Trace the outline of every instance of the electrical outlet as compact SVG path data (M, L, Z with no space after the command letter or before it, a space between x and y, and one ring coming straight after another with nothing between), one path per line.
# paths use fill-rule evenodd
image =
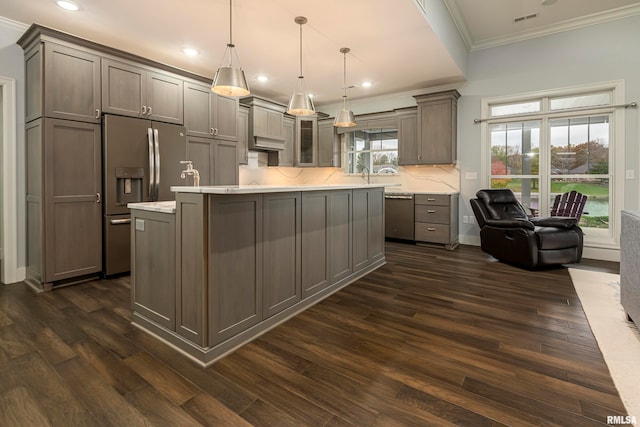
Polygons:
M476 180L477 178L477 172L466 172L465 177L465 179L470 180Z

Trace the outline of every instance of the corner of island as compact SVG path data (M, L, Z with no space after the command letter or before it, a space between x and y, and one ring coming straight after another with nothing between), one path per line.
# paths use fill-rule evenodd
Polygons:
M129 203L132 215L132 264L131 279L133 324L171 346L201 365L206 366L381 266L385 264L384 245L384 184L359 185L267 186L262 185L234 186L171 187L176 194L176 202Z

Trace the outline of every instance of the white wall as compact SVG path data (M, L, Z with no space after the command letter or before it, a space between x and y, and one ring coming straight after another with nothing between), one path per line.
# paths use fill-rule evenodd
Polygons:
M459 90L462 95L458 102L458 155L461 178L468 172L481 172L481 141L480 126L473 123L474 118L480 118L481 98L510 95L621 80L625 83L625 102L640 101L640 56L637 51L640 38L640 15L628 18L494 48L473 52L469 55L468 84ZM635 170L635 180L624 180L624 198L623 209L638 209L640 201L638 178L640 174L640 152L638 147L640 138L640 109L626 109L625 143L626 169ZM460 216L473 215L468 201L481 187L481 180L466 180L461 180ZM472 224L464 224L460 221L461 243L479 244L478 227Z
M22 49L15 43L26 29L26 25L0 17L0 76L16 80L16 86L16 145L15 149L17 156L17 197L15 203L17 207L18 255L18 266L24 266L26 262L25 229L25 197L24 154L25 150L24 141L24 95L25 91L24 80L24 62ZM13 141L5 141L2 143L13 143Z

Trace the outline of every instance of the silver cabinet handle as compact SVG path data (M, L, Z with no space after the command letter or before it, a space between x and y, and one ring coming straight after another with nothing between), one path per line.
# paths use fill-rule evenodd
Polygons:
M155 180L155 161L153 137L153 132L152 128L148 128L148 139L149 161L149 200L153 200L153 191Z
M434 213L437 211L429 209L428 208L427 213Z
M155 147L155 200L158 200L159 196L160 176L160 155L159 140L159 136L158 129L153 129L153 136Z
M125 224L129 224L131 223L131 219L129 218L125 219L116 219L110 220L110 224L115 225Z
M214 128L214 136L217 136L219 134L219 130L218 128Z
M145 115L147 114L147 108L146 106L142 106L142 114Z
M429 227L428 226L427 231L436 231L436 229L434 228Z
M151 115L152 113L152 108L150 105L148 108L148 115Z
M100 118L101 111L99 110L101 109L96 109L95 111L96 113L95 118L98 119Z
M432 202L433 202L437 199L433 198L427 198L427 201Z
M96 193L96 203L100 204L101 202L101 195L100 193Z
M210 128L210 135L213 135L211 136L215 135L215 130L214 128Z

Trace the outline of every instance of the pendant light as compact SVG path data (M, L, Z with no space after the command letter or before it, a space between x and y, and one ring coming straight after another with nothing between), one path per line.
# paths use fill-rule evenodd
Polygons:
M299 16L295 18L295 22L300 25L300 73L298 77L297 86L289 102L287 113L293 115L302 116L315 114L315 108L312 100L308 93L304 92L303 84L302 61L302 25L308 22L306 17Z
M346 54L350 52L350 48L341 48L340 51L344 56L344 82L343 107L341 111L337 114L334 122L334 126L339 127L352 127L357 125L354 115L352 111L347 109L346 101L347 99L347 89L346 66Z
M233 67L234 46L232 39L232 0L229 1L230 7L229 15L230 17L230 28L229 41L224 56L229 53L229 66L219 66L213 80L211 90L215 93L220 95L237 97L250 95L250 91L245 76L244 71L239 67Z

